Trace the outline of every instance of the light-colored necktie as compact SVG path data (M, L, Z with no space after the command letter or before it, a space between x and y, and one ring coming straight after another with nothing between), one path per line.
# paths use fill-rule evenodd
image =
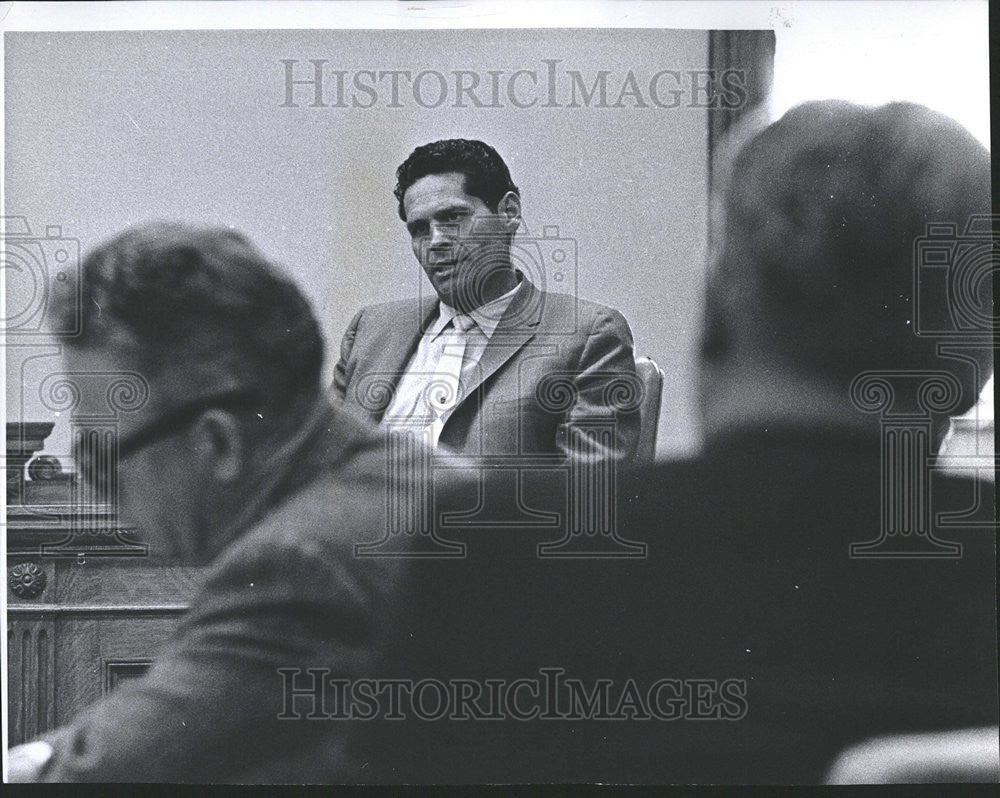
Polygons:
M435 419L423 429L422 434L426 443L433 447L437 445L442 430L449 413L454 409L462 397L461 374L464 357L468 342L468 333L475 325L475 321L467 316L459 314L454 316L445 331L445 338L435 372L425 390L425 405Z

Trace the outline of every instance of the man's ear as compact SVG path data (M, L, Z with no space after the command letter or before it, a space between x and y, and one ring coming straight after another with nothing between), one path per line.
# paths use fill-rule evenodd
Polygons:
M212 409L205 412L192 432L198 458L201 462L205 474L224 484L236 482L245 467L246 449L240 424L231 413L218 409Z
M498 201L497 212L503 222L507 233L513 236L520 224L522 211L520 198L516 192L509 191Z

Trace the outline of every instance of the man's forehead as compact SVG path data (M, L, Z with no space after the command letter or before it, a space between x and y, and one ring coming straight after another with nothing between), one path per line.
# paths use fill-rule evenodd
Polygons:
M415 214L432 213L440 207L459 204L476 205L484 203L476 197L468 194L465 189L465 174L458 172L426 175L414 182L405 192L403 201L404 209L407 214L407 219L411 219Z

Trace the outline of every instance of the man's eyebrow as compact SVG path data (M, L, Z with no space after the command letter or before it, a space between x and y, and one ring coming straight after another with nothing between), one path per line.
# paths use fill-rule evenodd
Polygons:
M454 212L469 212L471 208L468 203L455 203L435 209L430 217L436 219ZM407 229L412 230L426 225L428 221L424 218L417 218L406 222Z
M435 210L433 215L436 217L457 211L468 211L470 206L466 203L458 202Z

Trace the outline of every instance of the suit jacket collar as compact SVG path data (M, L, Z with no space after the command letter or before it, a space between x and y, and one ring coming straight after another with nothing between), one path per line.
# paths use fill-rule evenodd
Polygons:
M223 545L227 545L248 530L273 508L281 503L289 496L326 472L343 467L362 450L371 449L377 441L361 422L343 408L332 404L323 396L317 402L294 434L275 449L259 467L259 471L248 479L247 501L240 512L233 518L221 536Z
M521 289L523 280L519 280L515 287L501 296L475 309L462 314L472 319L488 341L496 330L514 298ZM447 323L460 312L442 302L439 302L439 308L438 315L431 324L428 331L435 335L439 334Z
M473 382L466 389L466 400L479 386L502 366L525 344L535 336L543 308L542 293L519 271L520 285L489 340L478 365ZM389 326L382 347L376 352L370 366L365 369L365 373L382 375L395 387L399 382L423 335L431 327L439 312L438 302L427 302L422 299L413 299L412 311L403 310L400 323ZM376 423L380 421L384 412L371 414ZM414 329L413 320L419 321Z
M398 384L423 335L427 331L437 315L437 302L426 302L421 298L412 300L412 309L406 306L401 312L397 323L389 325L379 348L373 352L373 358L365 368L365 374L376 375L395 388ZM379 412L369 413L375 422L380 422L386 408Z
M540 322L543 305L541 292L519 272L520 286L507 308L490 338L476 369L474 381L465 387L466 399L474 393L476 389L508 361L527 343L535 336Z

